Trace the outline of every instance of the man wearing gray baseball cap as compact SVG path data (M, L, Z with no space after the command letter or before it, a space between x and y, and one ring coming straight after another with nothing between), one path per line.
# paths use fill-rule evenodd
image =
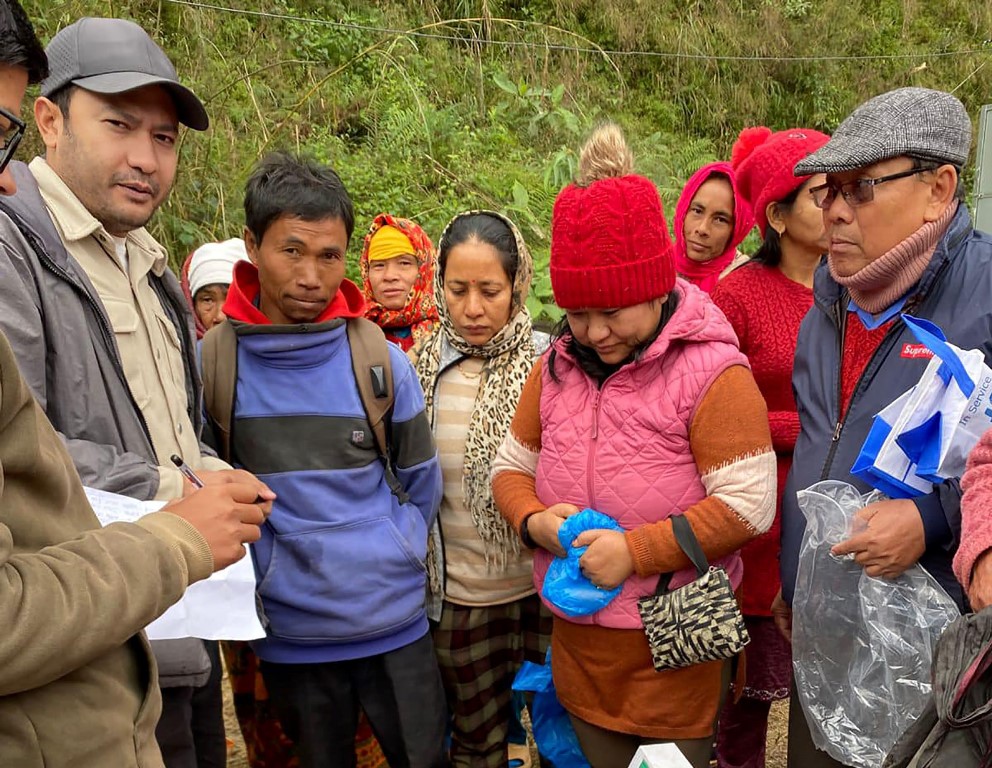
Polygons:
M175 68L162 49L135 23L120 19L84 18L60 31L46 49L52 72L42 85L41 94L48 98L70 84L96 94L115 95L154 85L162 86L174 100L179 122L200 131L208 129L209 120L203 105L193 92L179 82Z
M178 281L168 267L166 250L143 228L170 194L176 174L180 123L199 131L209 126L202 102L180 82L169 58L138 24L122 19L84 18L62 29L48 44L49 74L34 105L34 117L46 151L27 166L14 162L9 169L19 191L0 206L0 274L0 329L8 334L28 385L61 435L85 484L140 499L175 500L193 490L169 459L172 454L182 456L208 486L253 477L233 470L201 443L200 387L190 312ZM191 768L225 764L226 754L220 695L220 666L216 645L189 638L152 643L158 663L164 710L156 733L167 768Z
M913 87L896 89L863 103L838 127L826 145L797 164L796 175L826 173L825 183L808 191L822 212L830 248L814 279L814 306L800 328L792 382L800 408L800 432L783 500L781 571L783 590L772 609L781 628L788 630L805 521L795 494L821 480L841 480L868 492L871 488L850 473L872 425L873 417L919 381L929 357L901 319L902 313L934 322L960 348L981 350L992 364L992 238L973 230L959 181L970 151L972 123L962 103L950 93ZM933 492L910 499L892 499L870 505L860 512L865 528L833 548L835 556L851 555L869 576L893 579L917 562L931 573L963 609L967 600L951 568L961 529L961 489L958 477L935 486ZM794 692L790 711L789 768L817 768L844 764L814 747L806 717ZM825 681L826 686L847 681Z

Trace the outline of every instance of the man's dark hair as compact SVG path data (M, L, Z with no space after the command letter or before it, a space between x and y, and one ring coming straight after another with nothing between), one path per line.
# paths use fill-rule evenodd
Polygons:
M286 216L312 222L336 218L344 223L349 242L354 228L354 212L352 202L340 178L333 169L310 158L299 156L279 150L264 157L255 168L247 181L244 205L246 226L259 244L267 230L279 217Z
M37 84L48 76L48 62L44 48L39 40L29 19L17 0L0 0L0 63L12 67L19 67L27 70L29 84Z
M48 96L48 99L56 105L65 120L68 120L70 103L73 95L78 88L75 84L69 83L56 90Z

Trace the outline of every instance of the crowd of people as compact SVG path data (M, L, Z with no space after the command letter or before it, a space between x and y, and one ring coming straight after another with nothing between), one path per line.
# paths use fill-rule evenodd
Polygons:
M813 745L791 674L790 611L804 522L795 494L824 478L865 486L850 471L877 413L916 383L927 363L899 313L932 320L955 345L992 356L992 237L973 230L960 183L971 148L971 119L959 99L940 91L904 87L865 101L829 135L804 127L745 127L726 161L708 164L688 179L669 225L655 184L639 174L620 128L606 123L583 146L576 180L560 191L552 212L550 278L562 321L548 333L536 329L526 304L535 267L520 228L497 210L465 210L435 240L402 210L357 223L347 184L326 164L281 151L260 159L246 183L242 236L197 247L174 276L165 249L144 229L176 179L179 129L208 130L209 115L159 46L132 21L86 18L66 26L43 48L17 0L0 0L0 558L0 757L3 766L226 766L227 738L221 707L224 668L252 768L428 768L530 764L514 679L523 662L551 663L556 692L590 766L625 768L640 745L672 741L693 767L763 768L771 702L790 698L789 768L841 765ZM915 499L881 500L862 510L863 528L835 548L874 576L892 579L919 562L965 611L992 604L992 432L975 449L968 472ZM641 612L645 599L694 583L698 556L727 575L751 639L744 653L659 670ZM244 557L249 544L265 637L254 642L148 641L142 630L200 580ZM616 598L588 616L565 614L541 594L549 568L569 547L581 548L581 575ZM83 486L166 504L137 522L99 526ZM562 524L587 508L606 514L618 528L585 530L566 546ZM12 158L30 121L45 152L26 164ZM344 277L356 226L363 232L359 285ZM41 84L31 121L20 119L27 85ZM180 455L202 481L198 489L172 464ZM762 242L754 254L739 250L756 225ZM686 523L698 545L695 556L675 532Z

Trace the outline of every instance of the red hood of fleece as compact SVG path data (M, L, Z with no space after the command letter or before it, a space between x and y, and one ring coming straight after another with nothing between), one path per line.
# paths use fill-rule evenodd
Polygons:
M255 304L260 291L258 271L255 265L247 261L236 263L233 277L223 309L225 315L234 320L252 324L271 325L271 321ZM361 291L351 280L343 279L338 291L326 308L313 322L318 323L338 318L355 318L364 316L366 305Z

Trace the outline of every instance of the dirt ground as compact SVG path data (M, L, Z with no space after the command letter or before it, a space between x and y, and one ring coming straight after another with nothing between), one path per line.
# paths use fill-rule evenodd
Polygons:
M766 768L786 768L786 754L788 707L788 702L777 702L772 708L769 725L768 743L766 761ZM247 768L248 764L234 712L229 686L225 677L224 685L225 705L225 719L228 736L234 743L229 752L228 768Z
M229 742L228 759L228 768L249 768L243 742L234 712L231 690L226 674L223 681L224 705L224 715L226 731Z

